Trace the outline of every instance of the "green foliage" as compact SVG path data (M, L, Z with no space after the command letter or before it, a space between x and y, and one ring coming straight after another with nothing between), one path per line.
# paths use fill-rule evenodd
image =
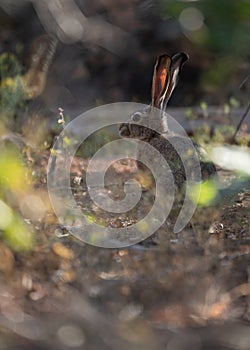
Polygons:
M1 80L0 87L0 109L2 116L9 117L7 118L14 116L15 108L20 104L22 104L23 96L23 90L22 86L21 75L23 68L20 64L16 56L12 54L8 53L4 53L0 55L0 76Z
M18 201L22 198L22 194L28 189L28 183L27 170L22 163L19 156L12 151L2 148L0 156L0 231L5 239L13 250L18 251L26 251L32 248L34 239L32 233L17 211L11 208L13 205L13 201L18 206ZM11 205L7 204L7 198L12 198Z
M248 44L250 40L250 4L248 0L209 0L187 1L181 0L177 1L173 0L160 0L159 13L161 16L174 17L178 20L183 34L192 46L197 46L196 51L203 51L205 55L209 55L211 63L210 67L202 74L201 81L201 86L204 86L207 91L218 88L222 89L227 84L234 73L238 70L241 63L246 60L250 53L250 45ZM197 27L195 24L197 19Z
M208 28L209 32L205 45L213 51L224 54L228 54L231 56L246 55L250 53L249 46L245 44L249 41L249 31L250 9L249 2L244 0L219 0L221 1L213 0L207 0L203 1L198 1L197 4L205 17L205 22Z
M20 217L4 202L0 200L0 208L1 212L0 225L0 230L3 230L5 240L6 240L11 248L16 251L26 251L32 249L34 239L32 234L28 227Z
M235 110L236 112L239 106L239 101L235 97L231 97L228 103L224 103L223 110L222 112L218 107L218 111L214 110L210 111L206 103L202 101L200 104L201 112L191 107L186 110L185 114L190 123L190 127L193 132L192 134L195 141L206 148L207 145L212 146L216 144L221 144L230 143L235 132L235 126L230 123L229 120L239 118L233 115ZM249 145L250 139L249 134L246 129L243 137L241 133L241 135L236 137L236 142L238 145L245 146ZM225 122L215 125L211 125L210 123L206 123L206 120L213 118L212 113L215 113L216 115L221 114L221 119ZM203 119L204 123L197 128L196 121Z
M226 81L228 81L236 67L235 63L236 63L232 58L228 57L226 59L223 55L223 57L218 57L211 67L206 71L203 72L202 79L202 84L207 84L212 86L216 86L220 85Z
M185 112L185 114L188 120L193 121L191 120L196 120L198 116L197 117L197 113L192 109L194 108L189 107L191 108L187 108Z
M196 202L197 197L199 198L198 201L198 205L202 207L211 205L215 199L218 193L218 186L216 182L212 180L208 180L203 182L201 183L203 184L198 184L193 186L191 193L191 198L189 198L195 202Z
M204 16L204 24L196 30L205 33L202 35L203 41L199 41L200 45L216 53L233 56L247 55L250 51L249 45L246 44L249 42L250 10L249 1L245 0L203 0L188 2L190 1L160 0L159 12L170 17L179 18L183 10L188 8L197 9ZM192 33L190 33L189 39L192 40Z

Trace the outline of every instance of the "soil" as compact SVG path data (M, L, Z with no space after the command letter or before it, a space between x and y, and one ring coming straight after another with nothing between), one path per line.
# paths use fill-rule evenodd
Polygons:
M50 207L39 220L29 220L29 224L36 236L36 242L32 250L26 253L13 252L5 241L0 245L1 349L99 349L164 349L187 349L249 349L250 339L249 325L250 315L250 225L249 221L250 203L250 192L245 183L240 190L210 206L197 209L190 223L179 234L173 234L167 222L155 234L144 241L129 247L106 249L87 244L77 238L60 223ZM130 213L113 215L101 210L91 201L84 180L88 159L74 156L71 166L71 185L74 198L81 210L104 226L117 228L133 225L138 218ZM137 175L137 167L132 161L114 163L110 168L106 178L107 187L101 191L112 194L113 198L120 198L124 182ZM47 197L47 175L49 151L32 151L29 155L30 166L35 173L34 192ZM236 175L218 168L219 183L231 182ZM142 193L144 209L152 205L153 193L148 189ZM85 235L83 226L82 237Z

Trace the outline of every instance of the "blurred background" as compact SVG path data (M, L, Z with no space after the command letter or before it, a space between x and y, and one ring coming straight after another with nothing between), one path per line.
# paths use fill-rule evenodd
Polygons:
M198 104L202 101L215 105L227 103L231 98L235 98L240 104L245 104L249 94L249 82L247 78L250 73L249 55L250 51L249 41L250 37L250 0L204 0L200 1L192 0L173 1L169 0L119 0L115 1L105 0L54 0L28 1L0 0L0 37L1 93L4 88L3 80L7 77L25 73L31 68L34 55L39 56L39 36L46 34L54 37L56 47L47 70L46 87L35 97L51 111L56 111L58 107L62 107L71 115L99 104L122 101L136 101L146 103L150 102L150 88L154 63L158 55L165 52L171 54L181 51L188 52L190 59L185 66L178 88L170 102L171 106L189 106ZM7 52L12 54L13 63L7 63L3 56ZM42 59L48 59L50 50L46 48ZM40 83L33 81L33 86Z

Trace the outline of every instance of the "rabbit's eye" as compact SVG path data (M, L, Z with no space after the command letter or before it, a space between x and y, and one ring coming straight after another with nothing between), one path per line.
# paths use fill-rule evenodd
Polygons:
M131 120L135 122L139 122L141 118L141 113L138 112L136 113L131 116Z

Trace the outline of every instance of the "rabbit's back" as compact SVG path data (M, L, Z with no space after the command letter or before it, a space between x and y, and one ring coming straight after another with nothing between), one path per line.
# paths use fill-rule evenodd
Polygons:
M147 143L158 151L159 157L163 156L165 159L172 174L177 187L181 187L185 182L187 178L192 181L197 181L197 179L205 180L215 176L217 172L214 164L207 159L205 150L197 144L191 141L188 137L178 135L164 134L156 137L152 137ZM151 158L156 156L155 154L151 156L150 151L145 143L140 143L138 147L138 158L140 161L138 165L139 170L146 171L146 167L142 164L143 160L147 160L147 163L152 164L156 160Z

